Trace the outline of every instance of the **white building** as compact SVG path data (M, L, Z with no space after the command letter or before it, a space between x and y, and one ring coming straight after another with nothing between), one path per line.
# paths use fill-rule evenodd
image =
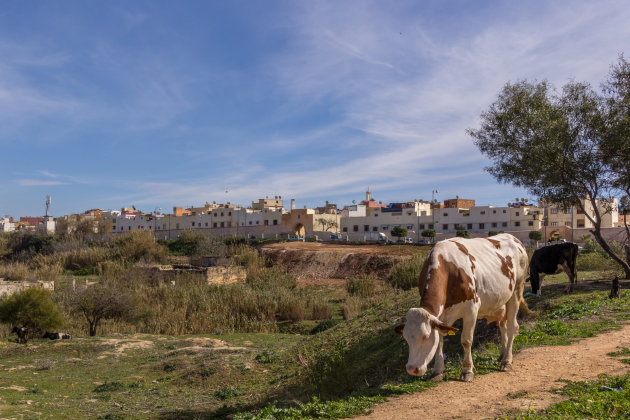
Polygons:
M6 217L0 218L0 233L9 232L11 232L15 230L15 226L13 222L12 223L10 218L5 216Z

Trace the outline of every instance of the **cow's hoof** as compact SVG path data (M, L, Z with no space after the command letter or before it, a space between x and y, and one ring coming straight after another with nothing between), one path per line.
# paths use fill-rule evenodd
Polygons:
M438 382L443 381L443 373L432 373L432 375L428 379L434 382Z
M497 362L501 363L502 362L504 358L503 354L502 354L498 357Z
M511 363L507 362L502 362L500 367L500 371L505 372L510 371L512 370L512 366Z
M472 372L462 372L460 376L459 380L465 382L472 382L472 381L474 377L474 373Z

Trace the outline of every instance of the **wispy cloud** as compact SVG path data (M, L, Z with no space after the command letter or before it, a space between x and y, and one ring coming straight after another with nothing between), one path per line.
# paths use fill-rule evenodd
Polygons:
M17 181L18 185L23 186L31 187L44 186L51 186L64 185L69 184L68 182L52 180L42 179L19 179Z

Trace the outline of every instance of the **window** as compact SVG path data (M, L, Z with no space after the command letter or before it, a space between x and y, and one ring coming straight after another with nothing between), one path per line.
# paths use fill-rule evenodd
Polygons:
M534 225L533 221L528 221L528 226L533 226Z
M473 224L472 223L468 223L470 224L467 224L467 229L471 229L473 228Z
M232 222L230 221L228 221L227 227L232 227Z
M520 225L520 221L516 221L515 223L514 221L514 226L517 227L521 226Z
M264 226L268 226L269 222L268 224L269 221L268 220L264 220Z
M502 222L502 227L507 227L508 223L506 222Z
M429 227L428 228L432 230L434 229L434 224L430 224L428 225Z
M223 218L224 214L222 211L220 215L221 215Z
M252 221L249 221L249 225L252 225Z
M208 227L208 222L206 222L205 225L205 227Z
M494 223L491 223L491 227L496 228L497 227L497 223L496 222L492 222Z
M496 210L493 210L493 214L496 214Z
M424 224L420 224L419 226L419 230L423 230L425 229L425 225Z
M163 224L163 229L166 230L167 226L166 228L166 224Z
M443 216L446 217L448 216L448 213L443 213Z
M557 222L553 222L552 221L551 226L558 226L558 223Z
M258 219L256 222L256 225L260 224L259 223Z
M485 229L485 224L483 223L479 223L479 229Z
M383 231L387 231L388 229L388 225L383 225L382 228Z
M412 212L407 212L408 215L412 215Z
M220 222L220 226L221 228L225 227L225 222Z
M344 232L348 232L348 228L347 227L343 227L342 230Z
M412 230L413 229L413 225L408 225L405 227L409 230Z
M520 214L518 211L514 213L516 214L515 215L518 217Z
M228 212L228 216L231 216L231 212Z
M192 222L192 226L194 227L195 226L195 222Z
M373 231L376 232L378 231L378 227L377 226L373 226Z
M217 222L214 222L213 225L214 228L217 228Z
M571 208L567 208L569 209L565 209L564 212L566 214L571 214L572 210Z
M507 212L507 210L505 209L503 209L503 214L506 214Z
M481 211L480 213L481 215L485 215L485 211Z
M374 213L374 217L378 217L378 213Z
M552 214L556 214L558 213L558 209L556 208L552 208L551 211Z
M571 222L565 222L565 226L571 226Z
M353 227L353 231L356 232L358 232L359 228L358 230L358 225L354 225Z
M448 230L448 224L443 224L442 227L443 230Z
M278 225L278 220L276 219L273 220L273 225Z
M364 225L364 232L369 232L369 225Z

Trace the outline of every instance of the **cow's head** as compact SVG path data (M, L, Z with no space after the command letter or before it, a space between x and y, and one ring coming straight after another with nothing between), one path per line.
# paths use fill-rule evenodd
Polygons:
M411 308L406 315L406 323L396 326L395 331L403 335L409 346L409 357L406 369L410 375L421 376L427 371L427 365L433 358L439 343L439 338L438 334L446 334L450 331L455 333L458 329L444 323L424 309L420 308Z

